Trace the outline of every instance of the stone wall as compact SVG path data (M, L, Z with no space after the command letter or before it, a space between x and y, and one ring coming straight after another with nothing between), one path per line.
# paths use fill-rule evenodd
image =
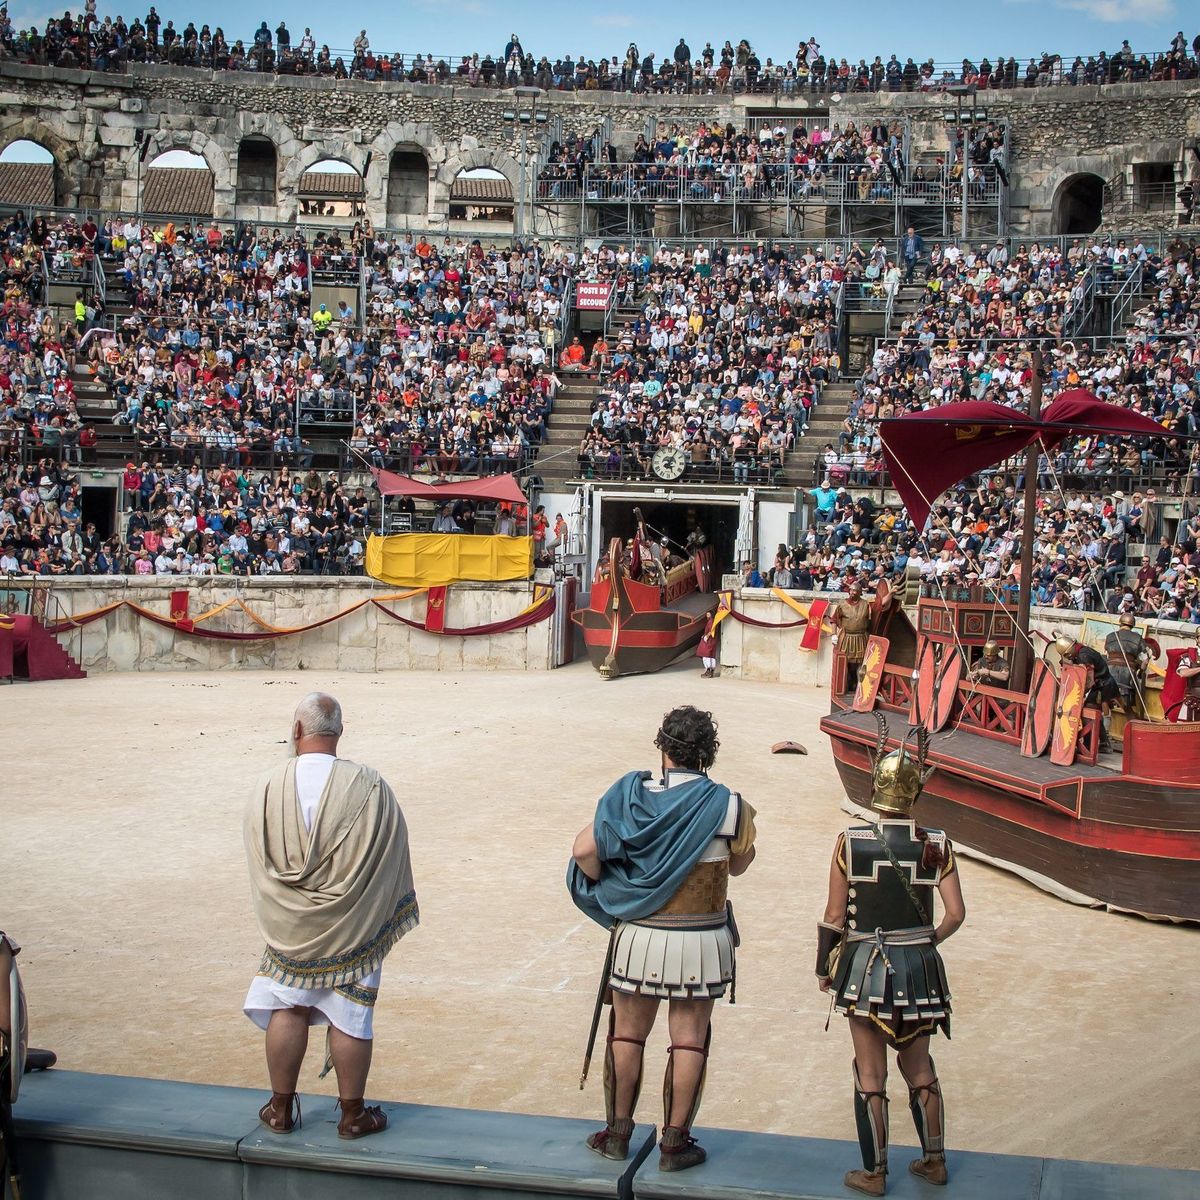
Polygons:
M135 133L140 129L151 141L146 163L170 148L202 154L214 173L216 217L267 218L257 207L239 212L235 201L238 146L247 135L266 138L277 148L277 220L292 221L297 215L296 189L305 170L322 158L340 158L366 174L366 204L373 221L386 223L389 168L393 150L424 153L428 166L428 211L412 215L413 226L444 224L452 181L462 170L485 166L503 173L515 190L519 185L518 141L502 113L514 105L511 92L437 86L230 74L136 64L123 76L2 63L0 67L0 148L21 137L41 142L56 158L62 203L112 210L133 210L137 204ZM1008 122L1012 139L1012 227L1018 233L1052 233L1055 196L1072 175L1089 172L1110 180L1141 162L1172 162L1189 173L1200 134L1200 82L1023 90L988 93L977 101L990 118ZM827 98L807 96L776 102L766 97L661 97L595 92L551 93L538 102L567 132L586 133L610 120L615 143L628 147L653 117L661 128L675 122L744 122L747 114L780 113L784 122L813 119L868 123L880 116L909 121L915 151L943 152L947 145L945 115L955 104L946 96L911 94L847 95L831 115Z
M81 629L59 635L60 644L90 672L244 668L274 670L316 669L367 672L390 670L547 670L551 665L551 620L500 635L468 637L431 635L393 620L371 604L311 632L262 641L222 641L194 637L157 625L125 606ZM53 594L70 614L80 614L124 599L168 617L171 590L188 587L192 617L237 596L268 624L287 627L310 624L372 596L382 598L396 592L368 579L248 579L235 587L227 577L183 582L169 578L62 579L54 581ZM457 584L448 591L446 625L465 629L514 617L532 601L528 583ZM256 626L236 607L214 617L209 628L249 632ZM423 593L406 601L388 602L388 607L410 620L424 621L426 600Z
M801 628L773 630L744 625L727 617L721 624L720 659L722 674L766 682L777 682L828 690L834 648L829 636L822 636L819 651L815 653L800 650ZM772 596L770 589L743 589L736 598L737 609L758 620L779 623L797 619L797 613ZM1056 630L1072 633L1081 631L1085 619L1092 614L1035 608L1031 618L1031 629L1049 636ZM1195 628L1173 622L1161 622L1155 627L1154 636L1159 642L1164 656L1157 661L1164 668L1167 649L1195 643ZM813 599L813 593L789 592L804 604ZM822 594L822 598L838 600L843 597Z

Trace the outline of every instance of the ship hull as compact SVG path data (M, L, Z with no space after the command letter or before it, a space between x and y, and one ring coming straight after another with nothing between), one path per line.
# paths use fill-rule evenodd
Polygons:
M1074 770L1052 769L1045 759L1026 759L1012 746L978 746L984 739L965 736L958 752L934 751L928 761L937 767L921 795L918 811L921 824L944 829L956 845L1018 875L1063 898L1172 921L1200 921L1200 787L1171 785L1077 764ZM870 752L875 730L846 713L834 713L822 720L847 797L853 804L867 808L871 794Z
M626 675L652 673L662 669L696 648L718 603L716 596L699 589L700 581L708 578L710 550L705 549L685 566L674 569L666 585L652 585L630 579L621 568L594 583L588 605L572 614L572 619L580 628L588 657L602 677L610 679ZM620 557L613 553L611 562Z

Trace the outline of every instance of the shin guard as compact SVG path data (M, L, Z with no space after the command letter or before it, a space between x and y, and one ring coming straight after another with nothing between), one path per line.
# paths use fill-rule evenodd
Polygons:
M887 1172L888 1133L888 1102L885 1090L867 1091L861 1086L856 1061L853 1065L855 1093L854 1107L857 1132L864 1169L868 1172Z
M942 1155L945 1147L944 1103L934 1064L930 1058L930 1066L934 1073L932 1079L927 1083L915 1086L909 1079L901 1063L901 1072L908 1086L910 1108L924 1155Z
M690 1130L699 1109L705 1084L709 1051L711 1043L712 1030L710 1024L707 1031L704 1046L673 1044L668 1049L669 1058L664 1078L663 1094L664 1110L664 1128L672 1127L686 1132ZM680 1124L671 1121L674 1098L674 1056L677 1051L699 1054L703 1059L700 1074L691 1101L686 1120Z
M613 1045L616 1041L635 1045L644 1051L645 1041L637 1039L615 1036L615 1013L610 1013L609 1031L606 1041L603 1075L603 1084L606 1112L606 1121L610 1128L615 1127L618 1119L616 1112L617 1096L617 1075ZM632 1122L640 1093L643 1075L643 1059L639 1056L636 1077L633 1088L629 1114L624 1120Z

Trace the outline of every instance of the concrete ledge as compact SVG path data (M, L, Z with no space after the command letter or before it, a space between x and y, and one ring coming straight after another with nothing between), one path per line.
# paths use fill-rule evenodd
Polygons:
M632 1183L637 1200L843 1200L853 1194L842 1185L845 1172L861 1165L857 1143L718 1130L696 1130L697 1139L709 1152L709 1161L699 1167L675 1174L660 1173L653 1156L638 1171ZM951 1176L948 1194L978 1200L1191 1200L1200 1194L1200 1172L952 1151L947 1154ZM921 1156L919 1148L893 1144L889 1152L888 1196L900 1200L930 1200L934 1189L908 1172L908 1162Z
M329 1096L302 1096L303 1128L288 1136L273 1135L258 1124L256 1114L267 1092L54 1070L25 1079L15 1112L25 1195L43 1200L155 1200L184 1196L207 1200L324 1200L332 1194L344 1200L367 1200L385 1189L415 1200L457 1200L468 1192L474 1197L607 1197L631 1200L633 1174L655 1143L656 1129L639 1125L627 1162L613 1162L589 1152L583 1142L597 1122L385 1103L390 1123L386 1132L354 1142L337 1138L335 1103Z
M659 1172L653 1126L638 1126L627 1162L614 1163L588 1152L583 1140L597 1122L403 1104L383 1104L391 1120L387 1132L356 1142L337 1139L335 1102L329 1097L302 1097L303 1128L288 1136L271 1135L255 1119L266 1092L55 1070L26 1078L15 1112L26 1197L43 1200L161 1200L170 1196L214 1200L365 1200L388 1193L414 1200L511 1200L515 1197L607 1197L628 1200L844 1200L843 1173L859 1163L857 1143L712 1129L697 1131L711 1158L703 1166L676 1174ZM1200 1193L1200 1172L950 1151L954 1194L977 1200L1194 1200ZM929 1187L906 1171L917 1148L893 1145L888 1194L902 1200L929 1200Z

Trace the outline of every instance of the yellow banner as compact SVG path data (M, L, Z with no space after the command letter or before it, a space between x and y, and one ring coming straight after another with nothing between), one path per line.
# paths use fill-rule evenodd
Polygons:
M775 598L807 619L810 614L810 605L804 603L789 595L782 589L772 588L772 594ZM836 632L835 628L827 622L822 622L822 632L829 634Z
M422 587L443 586L462 581L502 581L526 579L533 574L533 538L495 535L402 533L383 537L371 535L366 550L365 567L369 575L391 586L402 587Z

